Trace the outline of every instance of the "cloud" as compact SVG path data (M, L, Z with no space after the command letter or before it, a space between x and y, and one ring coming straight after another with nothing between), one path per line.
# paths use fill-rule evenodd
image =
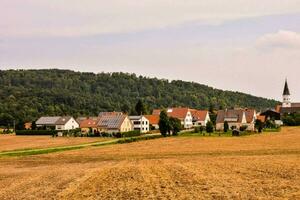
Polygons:
M3 36L77 36L99 34L132 32L176 26L187 22L196 21L203 24L211 24L222 23L228 20L232 20L269 15L296 13L300 11L300 0L285 0L284 4L281 0L243 0L245 1L237 0L224 1L216 0L190 0L182 1L160 0L91 0L87 1L77 0L42 0L26 0L22 1L16 0L1 0L0 15L0 23L0 34Z
M295 32L291 31L283 30L281 30L276 33L265 34L256 41L256 46L259 48L300 48L300 33Z

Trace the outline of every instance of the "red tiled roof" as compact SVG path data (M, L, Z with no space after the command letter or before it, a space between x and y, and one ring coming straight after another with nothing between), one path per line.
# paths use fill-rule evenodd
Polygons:
M97 126L97 120L91 119L90 118L88 119L82 120L80 123L80 128L96 128Z
M158 124L159 122L159 115L144 115L144 117L145 117L149 120L149 124Z
M190 109L188 108L169 108L166 110L169 117L172 117L177 118L181 120L185 119L186 116L188 111L190 111ZM160 114L160 110L153 110L153 114L152 112L153 115L158 115Z
M208 111L206 110L200 110L190 109L191 112L194 120L201 121L205 121L206 117L208 113Z
M152 115L160 115L161 110L159 109L154 109L152 113Z
M255 110L251 109L247 109L246 111L245 109L245 112L247 123L252 123L254 119L255 114Z

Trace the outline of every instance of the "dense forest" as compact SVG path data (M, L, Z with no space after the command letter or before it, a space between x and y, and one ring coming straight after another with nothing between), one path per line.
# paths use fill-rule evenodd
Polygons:
M76 116L97 115L101 111L122 111L134 114L137 101L141 99L149 112L154 108L163 108L171 106L184 106L201 109L206 109L214 107L214 109L236 107L236 106L260 109L273 107L278 103L275 101L257 97L238 92L224 91L196 83L177 80L175 81L169 81L164 79L150 78L124 73L83 73L66 70L51 69L47 70L10 70L0 71L0 126L12 125L14 120L18 125L26 121L35 121L39 116L46 115L71 115Z

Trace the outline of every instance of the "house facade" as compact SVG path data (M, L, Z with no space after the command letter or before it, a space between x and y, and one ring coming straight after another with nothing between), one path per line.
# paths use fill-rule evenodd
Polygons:
M137 130L141 132L142 133L146 133L150 131L149 125L150 127L149 121L146 117L142 115L143 116L129 116L129 118L131 121L134 127L134 130Z
M98 121L96 118L96 120L92 118L87 118L80 121L80 128L82 133L87 133L91 132L95 133L99 132L98 129L97 125Z
M97 125L99 131L102 132L112 133L133 131L134 129L133 123L131 121L128 116L120 112L101 112L99 115Z
M151 129L158 130L159 128L159 115L146 115L144 116L148 119L149 123L149 128Z
M226 121L228 124L230 129L239 129L244 126L248 128L245 130L254 131L255 129L256 111L252 109L234 109L232 110L219 110L217 114L216 125L216 130L221 131L225 130L224 129L224 122Z
M193 126L206 126L207 122L211 120L210 119L209 112L206 110L199 110L191 109L191 113L193 118Z
M69 116L62 116L64 117L58 116L54 116L56 117L40 117L36 122L37 129L38 128L42 128L42 127L47 129L62 130L60 131L66 130L70 130L74 129L79 128L79 124L78 123L73 117Z
M191 110L188 108L169 108L165 111L167 111L167 115L170 117L176 118L180 120L182 125L185 129L188 129L193 127L193 118ZM161 110L153 110L153 115L160 115Z

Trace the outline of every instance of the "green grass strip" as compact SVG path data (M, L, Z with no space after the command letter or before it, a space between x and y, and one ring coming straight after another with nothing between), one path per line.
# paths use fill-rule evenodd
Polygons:
M107 145L119 144L135 142L145 140L160 138L163 136L159 135L143 135L145 136L141 136L126 138L122 138L111 140L99 142L82 144L80 145L67 146L59 147L55 147L40 149L39 149L17 150L13 151L0 152L0 157L11 157L26 156L33 155L46 154L58 152L81 149L88 147L95 147Z

